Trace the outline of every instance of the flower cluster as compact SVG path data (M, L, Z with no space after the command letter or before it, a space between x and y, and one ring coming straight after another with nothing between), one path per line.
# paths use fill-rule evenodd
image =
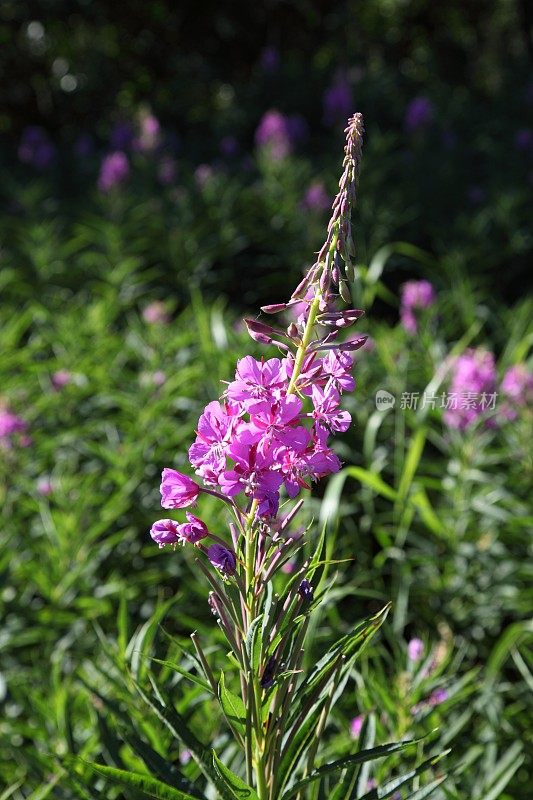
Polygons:
M351 374L354 359L340 348L320 357L315 351L307 358L293 390L289 391L295 360L290 356L259 361L248 355L238 362L234 380L230 382L222 398L207 405L198 422L196 439L189 449L190 463L204 484L203 488L190 478L172 469L164 469L161 487L162 506L167 509L183 508L194 504L202 491L221 495L228 503L241 494L246 502L255 502L255 515L273 525L279 509L280 493L284 488L289 498L295 498L303 488L310 488L309 483L339 470L340 460L327 443L331 432L345 432L351 423L351 415L340 406L342 392L355 389L355 382ZM181 525L173 520L158 520L151 529L152 538L160 545L186 543L196 544L210 534L202 521L187 512L188 522ZM233 570L222 560L215 562L208 551L209 559L227 575Z
M121 151L115 151L104 158L102 162L98 179L98 187L101 192L106 193L115 187L127 181L130 171L129 162L125 153Z
M401 292L400 317L402 325L407 332L414 335L418 330L416 311L425 310L435 303L436 299L436 293L431 283L426 280L413 281L403 284Z
M476 421L484 412L486 405L483 401L484 396L494 392L496 385L496 371L493 353L479 348L467 350L455 360L451 387L451 391L459 394L463 392L471 392L476 398L466 407L448 408L444 414L444 421L449 427L464 430Z
M343 174L326 241L318 259L288 302L262 307L267 315L289 310L295 317L286 330L255 320L245 320L250 335L255 341L276 346L283 356L258 360L248 355L238 361L234 378L227 386L220 399L208 403L198 421L196 439L189 448L189 461L203 485L172 469L164 468L161 487L162 505L165 509L183 508L194 505L202 492L214 495L226 503L234 514L239 529L256 524L276 535L288 521L277 519L282 491L293 500L314 481L338 471L342 464L330 445L331 434L346 431L351 422L350 414L340 406L342 395L355 389L352 352L365 345L366 337L362 336L342 342L338 338L343 329L356 323L363 313L360 309L336 310L337 300L347 292L339 271L343 261L347 265L353 252L349 215L354 198L362 128L361 115L355 115L349 122ZM160 546L190 543L195 545L223 575L233 575L237 565L237 553L211 533L200 519L187 512L187 523L180 523L172 519L159 520L152 526L151 536ZM312 598L312 586L300 585L302 598ZM207 548L202 541L208 537L215 543ZM237 537L233 536L234 550L239 551ZM287 559L280 560L280 568Z
M511 421L517 419L519 410L528 407L533 407L533 374L528 368L526 364L517 364L508 369L503 378L501 385L501 391L506 399L502 411L504 418Z
M31 444L31 438L27 435L28 425L26 421L3 406L0 406L0 448L9 449L16 443L24 447Z

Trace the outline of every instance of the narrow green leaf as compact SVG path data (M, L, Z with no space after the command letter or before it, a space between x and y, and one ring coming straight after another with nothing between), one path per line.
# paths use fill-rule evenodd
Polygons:
M261 625L263 618L263 613L253 620L248 630L246 641L246 648L248 656L253 672L257 675L260 667L262 647L262 636Z
M376 797L380 800L391 797L397 793L400 788L412 783L413 779L435 765L447 755L451 751L447 750L442 753L426 760L410 771L387 782L377 789L377 793ZM368 797L374 797L371 791ZM362 799L367 798L365 794Z
M436 779L432 782L423 787L422 787L413 794L408 796L405 800L424 800L432 794L436 788L437 788L446 780L447 776L443 775Z
M283 800L288 800L309 784L329 773L341 770L352 764L360 764L402 751L416 743L418 740L410 740L405 742L385 744L348 756L342 758L334 762L322 766L313 771L308 777L298 782L283 794Z
M251 787L241 778L220 761L214 750L212 752L214 765L221 777L226 783L229 789L233 792L234 796L240 800L259 800L256 790Z
M341 655L347 658L360 654L364 648L383 623L390 608L390 603L377 614L363 621L357 625L354 631L338 640L314 666L295 694L294 708L290 721L294 721L303 705L311 697L323 678L328 672L332 675L336 661Z
M196 795L195 788L188 779L183 776L174 764L162 756L133 732L129 730L123 734L125 740L132 749L143 761L150 772L159 779L174 786L179 789Z
M235 800L213 766L211 753L198 739L186 724L184 720L158 686L158 692L161 702L151 700L145 693L139 685L135 683L135 687L143 700L173 735L185 745L204 774L217 788L223 800Z
M211 688L205 680L193 674L189 671L174 662L153 657L146 657L151 661L166 667L180 674L192 682L200 686L211 694Z
M287 742L281 761L275 776L276 786L275 796L278 797L283 789L287 781L291 776L302 754L312 738L321 713L322 708L315 708L306 718L291 740Z
M375 743L376 729L376 719L375 714L370 714L365 720L361 733L361 739L360 737L361 746L358 750L364 750L373 748ZM370 762L365 762L360 767L358 775L356 792L355 796L358 798L365 792L370 776ZM350 794L345 800L351 800Z
M92 762L85 761L81 759L76 760L85 765L95 772L115 783L134 789L158 800L199 800L189 794L177 789L150 776L111 767Z
M246 721L246 708L241 698L229 690L225 685L224 673L221 673L219 685L219 698L223 711L230 723L242 733L244 733Z
M415 433L411 440L408 452L403 464L402 470L398 487L398 496L397 500L398 504L403 503L406 499L424 449L427 435L427 429L422 425Z

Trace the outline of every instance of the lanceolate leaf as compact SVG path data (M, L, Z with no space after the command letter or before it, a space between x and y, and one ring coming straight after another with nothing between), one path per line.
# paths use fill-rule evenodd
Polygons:
M188 670L173 662L152 657L149 660L160 665L165 666L181 675L192 682L200 686L211 694L211 688L207 682L202 678L192 673Z
M256 791L251 787L241 778L221 762L213 750L213 763L215 768L226 783L229 789L238 800L259 800Z
M322 709L318 708L311 712L304 720L302 724L295 734L288 742L283 753L282 759L275 776L277 793L279 794L290 777L302 754L312 738Z
M343 637L335 644L327 652L317 663L300 686L295 696L294 708L290 722L294 721L303 705L312 695L324 677L330 672L332 676L338 657L342 655L348 658L360 653L385 620L390 607L390 603L376 615L364 621L357 626L354 632Z
M447 750L441 754L426 760L422 764L406 773L391 780L379 787L364 795L360 800L384 800L396 794L400 788L405 786L411 783L413 779L435 765L451 751ZM434 786L431 791L443 781L445 776L439 776L438 782L434 784L429 784L417 791L422 791L430 786ZM421 795L421 797L427 797L430 793ZM411 796L416 797L417 792Z
M259 669L261 657L262 643L262 634L261 625L263 618L262 614L253 620L248 630L246 641L246 648L251 667L256 675Z
M406 800L424 800L432 794L436 788L437 788L445 781L447 776L444 775L416 791L412 794L407 797Z
M152 710L175 737L185 745L204 774L217 788L222 800L234 800L234 797L227 787L214 767L210 750L204 746L186 724L184 720L167 698L159 691L162 702L151 700L137 684L135 684L137 690L144 701Z
M404 742L387 744L366 750L360 752L343 758L329 764L324 765L315 770L306 778L300 781L288 789L283 795L283 800L288 800L298 793L301 789L329 773L341 770L350 765L356 764L360 764L401 751L415 744L417 740L411 740Z
M246 722L246 708L241 698L229 690L225 685L224 673L221 673L219 688L219 697L221 705L225 715L232 726L241 733L244 733Z
M150 776L124 770L118 769L104 765L77 759L78 762L83 764L95 772L105 777L109 780L113 782L144 793L148 796L160 800L198 800L198 798L184 792L158 780Z
M197 792L191 782L183 776L174 764L164 758L149 745L142 740L130 730L123 734L125 740L133 750L144 762L147 768L158 778L178 788L195 796L201 797Z

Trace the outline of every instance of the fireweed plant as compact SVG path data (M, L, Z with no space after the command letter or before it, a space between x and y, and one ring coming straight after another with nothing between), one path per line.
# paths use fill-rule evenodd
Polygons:
M377 791L369 782L365 762L404 749L408 742L372 747L318 767L319 748L331 709L342 692L358 654L385 619L387 608L342 637L307 673L302 668L310 617L320 600L320 579L325 563L325 530L313 555L287 578L283 593L274 593L273 577L294 563L305 542L307 532L291 532L290 526L305 501L297 496L314 482L341 469L341 462L330 446L332 435L346 431L352 418L341 406L342 394L355 390L352 353L362 347L367 337L342 338L342 333L362 316L362 310L339 308L350 301L348 282L353 279L351 213L355 204L364 125L360 113L348 119L343 170L325 242L311 267L288 301L262 307L264 314L292 313L293 320L286 330L255 320L245 320L252 339L277 348L282 357L256 359L249 355L242 358L220 399L207 404L199 420L196 439L189 449L189 461L199 481L168 467L163 470L161 487L162 507L172 512L195 507L203 493L214 496L227 507L229 535L225 538L210 530L200 516L186 509L184 519L166 518L153 523L151 536L160 547L182 545L197 549L197 562L210 585L209 604L229 646L230 672L239 671L240 695L231 691L224 673L217 677L196 634L191 636L206 684L219 704L243 757L229 768L181 725L173 724L204 774L221 797L266 800L315 797L323 778L338 771L331 797L341 800L357 797L389 797L413 778L414 772ZM167 713L160 707L161 719L171 725ZM204 795L187 792L175 796L186 798Z

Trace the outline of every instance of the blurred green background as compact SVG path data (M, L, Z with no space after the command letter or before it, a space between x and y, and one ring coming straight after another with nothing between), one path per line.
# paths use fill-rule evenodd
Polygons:
M98 691L134 720L140 737L171 762L186 759L118 684L117 662L145 680L150 654L189 665L180 648L194 628L216 645L204 582L187 552L158 551L147 534L160 512L158 486L162 466L183 468L199 413L231 377L237 357L261 352L238 323L243 312L256 316L260 303L285 301L321 245L340 171L345 120L356 109L365 116L366 134L356 223L357 267L353 298L368 314L360 324L373 342L357 359L358 391L346 403L356 422L337 447L346 467L306 503L308 517L331 520L331 550L342 560L316 630L316 653L357 619L393 600L392 620L349 684L330 728L328 745L336 756L350 750L350 718L376 711L381 741L438 730L420 757L451 745L450 778L434 795L442 800L527 800L531 793L533 653L531 540L532 408L487 428L481 420L462 432L446 426L441 409L377 411L374 394L444 390L451 358L475 347L494 353L497 385L512 366L526 364L533 341L530 286L533 101L531 10L526 2L375 0L344 2L191 3L4 0L0 5L0 342L0 499L2 506L0 673L0 798L131 797L69 766L69 753L142 771L143 758L124 734L120 715L104 712ZM434 284L437 300L412 336L399 323L400 288L406 280L424 278ZM225 744L223 725L200 708L201 691L167 668L154 666L197 726ZM407 642L416 636L425 642L425 673L408 662ZM201 510L213 526L224 524L208 501ZM391 759L372 776L379 782L398 765ZM16 415L19 429L8 435L7 414ZM439 688L447 695L442 703L427 702Z

